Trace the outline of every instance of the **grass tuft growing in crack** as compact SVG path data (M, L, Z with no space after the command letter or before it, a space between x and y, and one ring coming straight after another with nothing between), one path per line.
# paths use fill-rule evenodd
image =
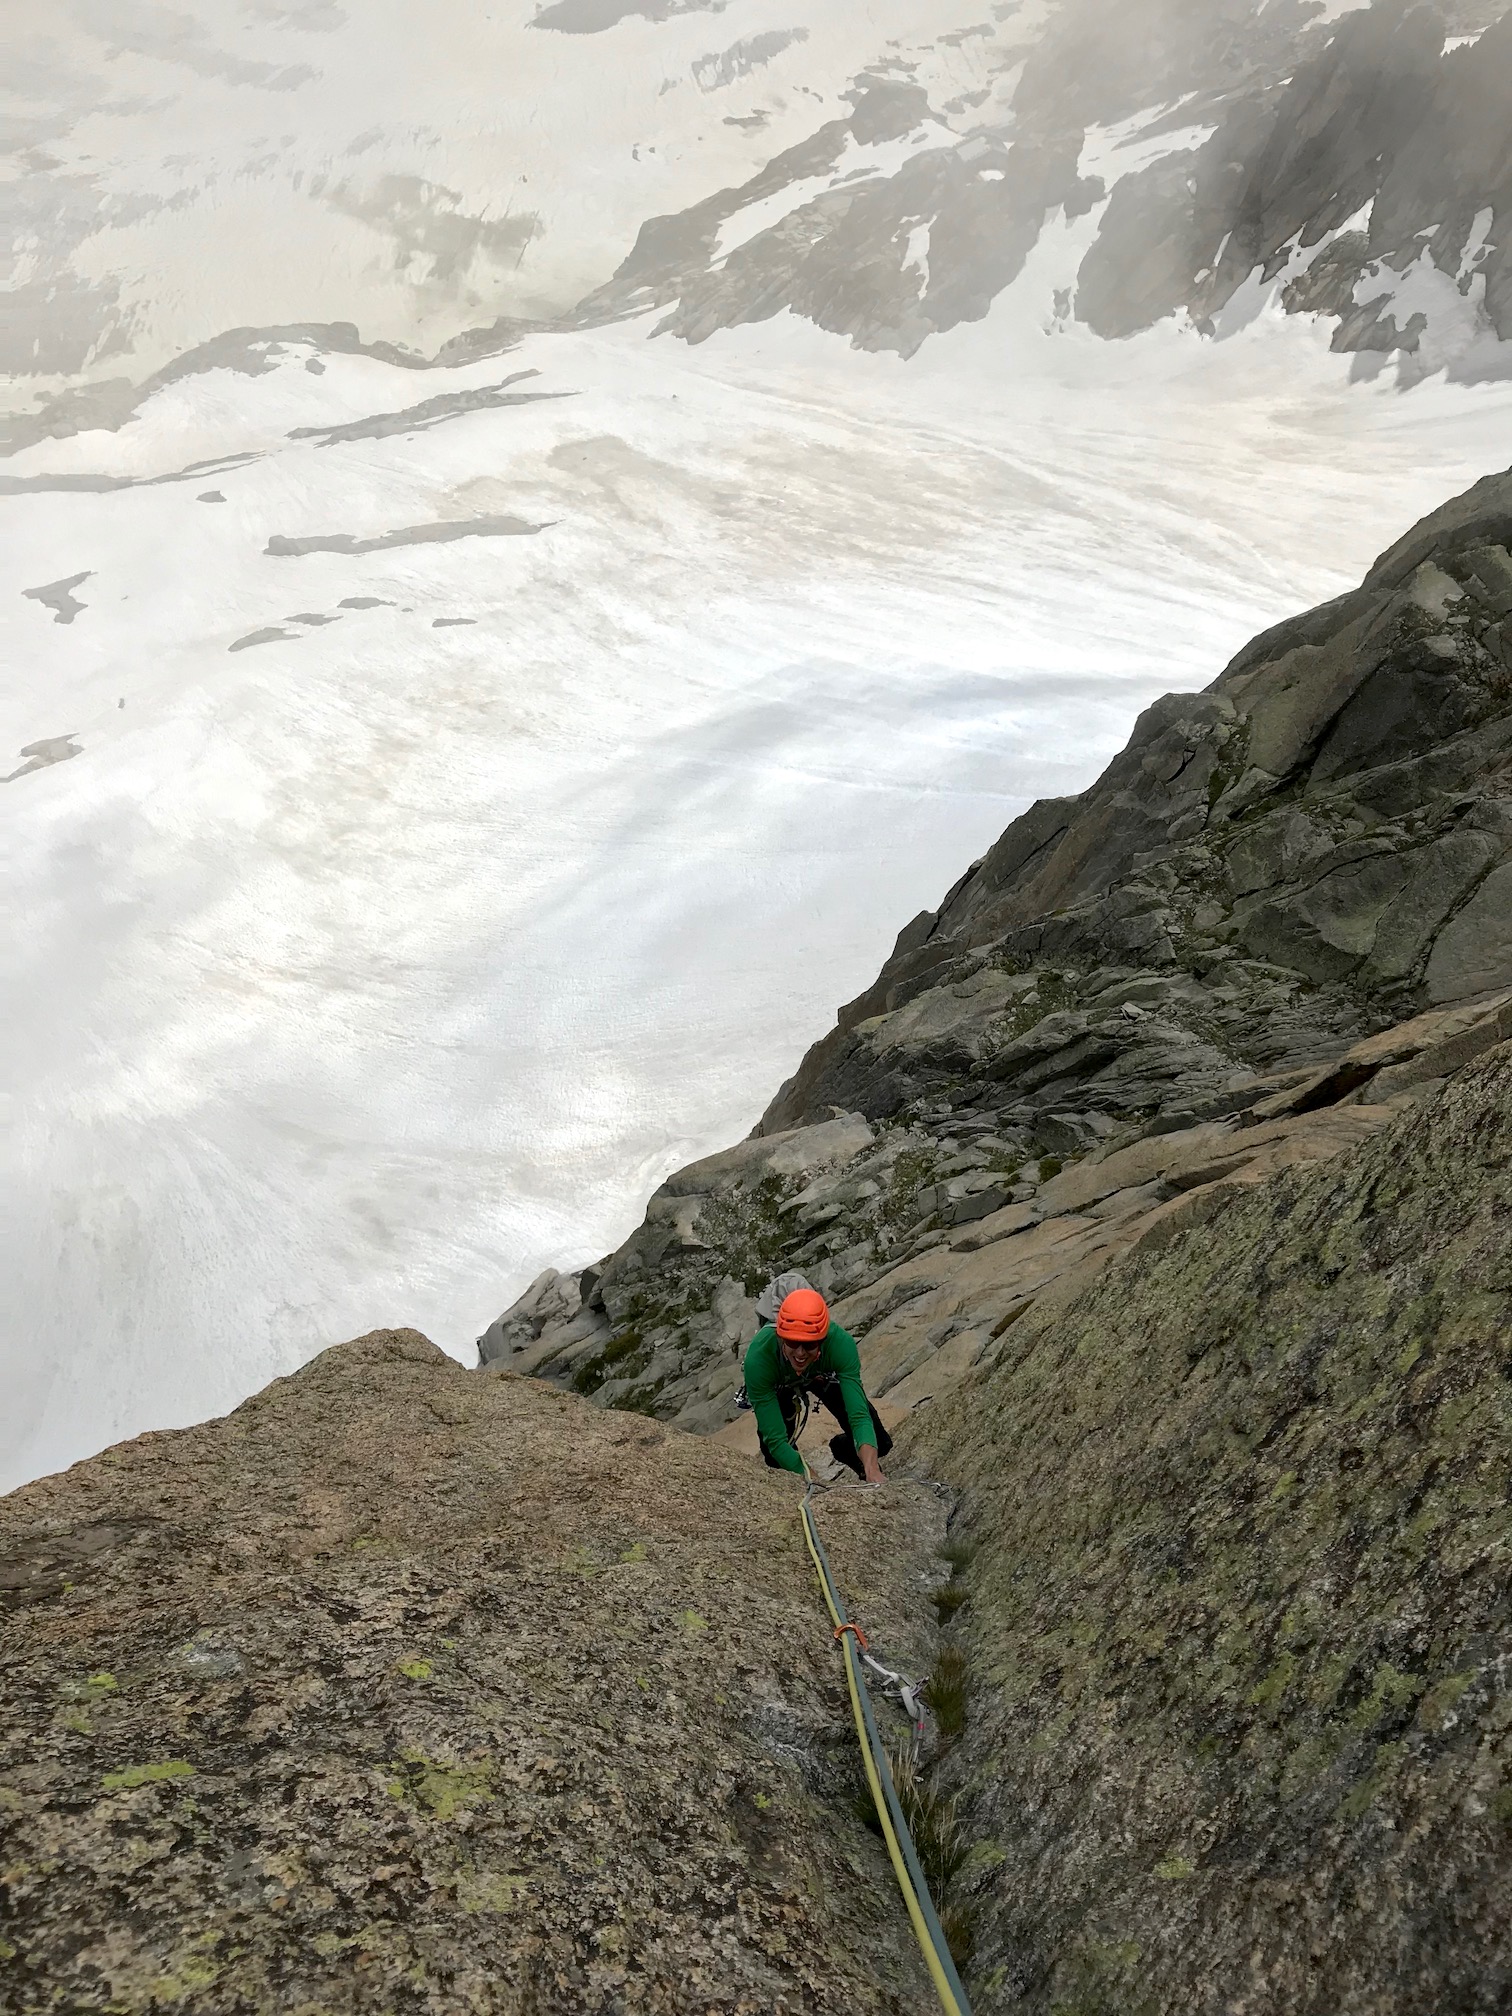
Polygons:
M950 1888L968 1858L968 1845L958 1816L957 1801L938 1794L927 1773L921 1770L915 1750L911 1747L889 1752L889 1761L900 1807L912 1835L919 1862L957 1968L969 1964L974 1939L973 1912L968 1902L947 1900Z
M914 1841L920 1864L933 1898L943 1895L965 1862L968 1848L958 1816L956 1799L940 1796L921 1767L912 1745L889 1751L889 1762L900 1805Z
M935 1591L932 1599L940 1625L946 1625L969 1600L969 1591L960 1583L953 1579Z
M940 1652L924 1689L924 1698L934 1718L942 1741L949 1743L958 1739L966 1727L968 1698L967 1662L964 1654L957 1646L946 1646Z
M939 1796L919 1762L914 1746L888 1747L888 1760L898 1801L952 1957L959 1969L969 1965L975 1938L975 1908L969 1900L948 1898L949 1888L968 1861L969 1849L958 1815L956 1799ZM877 1837L885 1835L869 1786L855 1795L850 1805L856 1817Z
M932 1599L940 1625L946 1625L970 1599L970 1593L963 1579L964 1573L974 1558L977 1544L964 1538L946 1540L939 1550L940 1556L951 1568L951 1578L933 1593Z

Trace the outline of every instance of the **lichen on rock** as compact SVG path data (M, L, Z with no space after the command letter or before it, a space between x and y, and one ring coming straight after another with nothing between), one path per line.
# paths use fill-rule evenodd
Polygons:
M962 1494L961 1526L977 1543L959 1626L973 1672L972 1722L947 1767L972 1829L1000 1845L976 1884L981 2011L1284 2010L1497 2011L1512 1992L1512 1942L1504 1900L1512 1854L1512 1728L1505 1677L1512 1660L1512 1408L1508 1396L1512 1263L1512 1045L1503 1046L1373 1138L1307 1174L1287 1172L1231 1198L1209 1222L1117 1263L1070 1308L1017 1323L975 1373L905 1430L905 1447Z

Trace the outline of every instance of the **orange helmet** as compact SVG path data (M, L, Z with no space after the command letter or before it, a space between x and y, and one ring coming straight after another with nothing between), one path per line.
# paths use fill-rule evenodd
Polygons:
M777 1314L776 1328L779 1338L792 1342L823 1343L827 1337L830 1323L828 1307L822 1295L809 1287L791 1292L783 1301Z

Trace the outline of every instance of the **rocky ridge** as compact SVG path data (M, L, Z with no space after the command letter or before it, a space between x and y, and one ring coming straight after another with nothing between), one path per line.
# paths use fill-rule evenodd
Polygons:
M1205 693L1166 697L1144 713L1126 750L1080 798L1037 803L960 882L938 909L910 923L875 984L843 1010L746 1142L673 1175L624 1246L576 1278L549 1271L479 1340L483 1361L537 1374L612 1404L708 1431L728 1422L757 1289L778 1267L798 1267L825 1290L860 1339L872 1389L904 1407L926 1398L971 1364L993 1332L1051 1290L1063 1297L1129 1246L1203 1210L1217 1190L1330 1156L1359 1141L1512 1028L1512 476L1495 476L1442 508L1383 556L1358 590L1258 637Z

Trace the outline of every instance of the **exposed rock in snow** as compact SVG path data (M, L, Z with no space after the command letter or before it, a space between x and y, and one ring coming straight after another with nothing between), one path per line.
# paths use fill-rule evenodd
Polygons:
M416 545L446 543L468 538L530 536L547 529L543 524L532 524L513 516L496 514L469 520L442 522L402 528L364 538L349 533L300 536L271 535L264 550L271 557L301 557L316 553L363 554Z
M92 578L92 570L84 570L46 585L28 588L21 591L26 599L35 601L54 612L53 620L60 624L70 624L88 606L73 593L85 581Z

